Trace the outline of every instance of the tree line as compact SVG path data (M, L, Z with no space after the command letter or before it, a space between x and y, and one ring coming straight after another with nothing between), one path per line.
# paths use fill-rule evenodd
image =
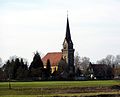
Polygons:
M29 67L27 63L28 62L25 62L23 58L15 58L7 61L0 69L0 80L10 80L8 79L13 80L48 80L50 78L51 74L51 67L50 60L47 60L47 65L45 69L44 66L40 56L38 52L36 52L30 65Z
M16 57L8 60L7 61L1 68L0 66L0 80L6 81L9 80L58 80L62 77L59 75L64 73L63 77L66 76L65 69L67 73L66 64L66 63L63 59L59 62L58 67L58 71L55 67L54 70L53 72L52 72L50 60L48 59L47 61L46 68L44 68L44 65L41 58L39 53L37 51L34 55L33 59L30 65L28 65L28 63L25 59ZM108 78L113 78L113 75L118 76L120 76L120 55L117 55L116 57L112 55L109 55L104 58L100 60L99 59L96 63L99 65L105 64L104 68L103 66L102 69L103 70L94 69L94 72L98 73L96 74L98 75L94 74L94 75L98 76L102 74L104 79L105 77L106 72L104 75L103 71L108 71L107 74L109 74L110 77ZM79 77L84 76L84 77L89 79L93 73L90 66L92 66L94 65L91 65L90 58L86 57L80 57L78 53L77 52L74 58L75 73L75 77ZM0 64L2 63L0 58ZM112 69L114 66L114 70Z

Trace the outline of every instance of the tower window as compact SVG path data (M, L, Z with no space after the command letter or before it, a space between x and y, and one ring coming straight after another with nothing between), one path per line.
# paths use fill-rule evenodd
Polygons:
M66 49L66 45L65 44L64 49Z

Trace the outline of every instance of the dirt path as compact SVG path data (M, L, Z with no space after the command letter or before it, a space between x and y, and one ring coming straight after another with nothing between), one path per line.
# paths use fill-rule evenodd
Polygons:
M52 93L57 94L67 94L71 93L69 94L74 93L91 93L104 92L120 92L120 86L114 86L110 87L79 87L65 88L44 88L43 91L45 91L47 93L54 94Z

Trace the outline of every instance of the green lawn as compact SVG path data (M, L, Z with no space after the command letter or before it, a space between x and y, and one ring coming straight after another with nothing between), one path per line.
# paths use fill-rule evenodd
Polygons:
M68 94L64 93L62 94L56 91L63 91L63 92L67 89L73 89L74 91L74 88L85 87L108 87L116 85L120 85L120 79L119 81L113 80L108 80L104 81L48 81L32 82L11 82L12 89L8 89L8 82L0 82L0 97L16 97L16 95L21 97L40 97L35 95L44 95L48 96L49 94L49 96L56 95L68 95L66 96L73 95L82 95L86 94L86 93L75 93L71 94L67 93ZM88 94L86 95L93 94L93 93L88 93L87 93ZM94 92L94 96L95 94L99 94L100 93L95 93ZM113 92L111 93L115 93L117 92ZM105 93L107 92L102 92ZM118 91L117 93L119 93ZM55 93L57 94L54 94Z
M38 87L43 88L44 87L51 88L64 87L62 88L67 87L85 87L100 86L109 86L116 85L120 84L120 81L116 80L118 81L112 80L106 80L104 81L48 81L34 82L11 82L11 84L13 88L17 87L21 88L19 87ZM8 88L8 82L0 82L0 88Z
M107 93L103 92L98 92L100 93L82 93L68 94L54 94L50 95L52 94L48 95L1 95L0 97L62 97L62 96L67 97L71 97L71 96L76 97L79 96L77 97L81 96L83 97L84 96L95 96L101 94L118 94L119 93L120 95L120 92L114 92L110 93L112 92Z

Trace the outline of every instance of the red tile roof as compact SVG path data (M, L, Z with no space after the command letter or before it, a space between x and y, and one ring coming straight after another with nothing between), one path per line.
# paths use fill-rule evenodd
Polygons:
M49 52L51 53L47 53L42 59L43 63L46 64L48 59L50 60L51 66L56 66L61 59L62 57L62 52Z

